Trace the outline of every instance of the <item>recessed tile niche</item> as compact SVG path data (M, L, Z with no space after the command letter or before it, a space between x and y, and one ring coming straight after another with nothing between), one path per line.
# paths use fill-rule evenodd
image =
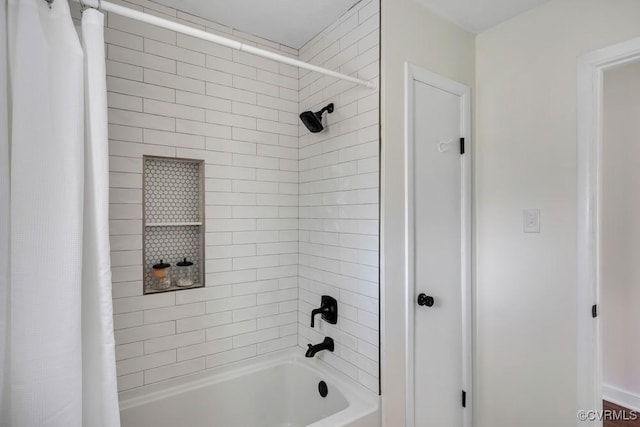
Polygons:
M204 286L204 261L203 182L203 162L198 160L144 156L143 186L144 236L143 264L144 268L144 294L174 291ZM177 263L185 259L193 263L194 279L193 286L179 287L173 277ZM153 266L161 262L171 264L170 272L171 284L165 289L156 289L153 285Z

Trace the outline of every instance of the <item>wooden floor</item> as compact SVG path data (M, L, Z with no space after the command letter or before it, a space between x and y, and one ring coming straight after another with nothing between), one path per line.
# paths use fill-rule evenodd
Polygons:
M610 420L605 419L604 423L604 427L640 427L640 413L638 413L636 419L632 420L634 414L630 410L620 406L607 401L603 401L603 410L621 411L625 411L626 417L631 420L626 421L620 419Z

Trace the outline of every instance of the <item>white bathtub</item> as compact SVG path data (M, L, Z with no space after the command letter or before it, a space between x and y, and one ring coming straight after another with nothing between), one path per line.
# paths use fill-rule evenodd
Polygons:
M264 356L239 363L227 368L207 371L143 387L122 393L120 397L122 427L295 427L301 426L324 427L348 426L353 427L380 427L379 401L378 396L319 360L305 358L302 349L297 348ZM317 387L321 380L329 386L326 398L321 397Z

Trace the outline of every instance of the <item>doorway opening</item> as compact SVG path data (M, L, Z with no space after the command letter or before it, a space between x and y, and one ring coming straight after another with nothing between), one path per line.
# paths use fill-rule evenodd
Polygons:
M637 309L637 303L640 299L640 264L637 259L640 252L640 225L636 220L640 215L640 194L637 190L640 180L640 127L637 122L640 115L640 60L604 71L602 109L603 129L602 163L601 250L600 260L601 266L600 313L602 325L602 388L603 408L605 412L604 427L616 427L621 420L630 426L640 426L640 368L637 362L640 358L640 313Z
M616 129L609 135L612 116L604 112L609 96L605 91L605 83L610 73L620 72L625 67L640 62L640 37L632 40L592 52L582 57L579 64L578 95L578 292L578 409L584 411L621 410L609 404L603 404L603 398L631 409L640 403L622 399L623 395L630 397L631 393L615 393L624 390L607 384L621 374L609 365L617 363L611 360L615 355L610 347L604 349L605 343L611 346L616 339L615 317L608 305L613 303L617 291L615 284L621 280L615 276L616 264L622 257L612 260L620 246L616 236L624 235L627 240L629 230L617 230L612 225L625 207L616 210L611 202L611 194L605 192L606 185L625 178L625 170L630 173L628 169L616 170L622 154L613 152L614 145L604 148L610 138L618 138ZM595 414L587 419L578 419L577 426L607 426L603 417ZM626 152L625 163L633 157Z

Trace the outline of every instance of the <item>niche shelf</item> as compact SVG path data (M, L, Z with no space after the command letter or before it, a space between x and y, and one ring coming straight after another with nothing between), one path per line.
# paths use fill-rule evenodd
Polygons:
M151 294L195 288L204 286L204 233L203 212L203 162L199 160L143 156L143 244L144 294ZM178 287L173 280L170 287L166 289L153 289L152 284L152 266L162 261L171 264L171 270L184 258L194 263L195 280L193 285L186 287Z

